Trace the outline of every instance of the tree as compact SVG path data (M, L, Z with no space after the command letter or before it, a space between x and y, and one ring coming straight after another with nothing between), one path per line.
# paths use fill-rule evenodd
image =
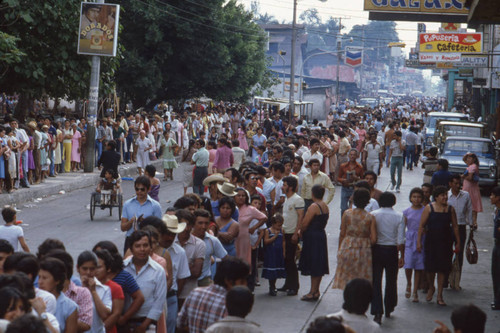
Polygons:
M118 90L136 106L155 103L163 99L181 99L204 95L212 97L231 100L247 98L252 88L262 79L267 69L265 53L265 35L260 27L252 21L252 15L234 1L212 0L205 1L197 0L172 0L168 3L154 0L122 0L122 5L128 9L121 17L124 28L121 38L126 51L117 76Z
M312 9L308 9L300 14L299 19L305 26L306 31L308 35L307 51L319 48L325 50L336 50L336 37L339 32L338 25L339 25L338 18L331 17L324 23L321 18L317 9L313 7Z
M4 0L0 12L4 20L1 24L3 32L18 39L16 43L19 52L25 54L21 61L7 68L4 76L0 78L0 89L5 92L10 93L16 92L20 94L20 99L15 111L17 117L23 120L27 111L33 106L32 100L47 95L53 98L64 98L72 100L88 96L88 92L90 69L90 57L76 54L77 46L79 23L80 1L72 0L51 0L39 1L17 0ZM101 67L101 72L110 74L102 76L109 80L113 80L112 74L117 64L117 59L105 59ZM109 87L109 81L105 81L101 86Z
M10 65L14 64L19 63L25 54L17 48L17 43L19 39L8 34L0 31L0 77L4 75L7 71Z

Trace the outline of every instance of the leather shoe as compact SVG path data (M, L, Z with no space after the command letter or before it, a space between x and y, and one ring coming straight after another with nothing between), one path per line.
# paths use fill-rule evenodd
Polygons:
M374 316L374 321L380 325L381 325L382 321L382 314L378 314Z
M276 289L270 289L269 291L269 295L272 296L277 296L277 292Z
M500 310L500 305L495 303L496 302L492 302L491 305L491 309L494 310Z
M287 292L287 296L296 296L298 293L298 291L296 290L289 289Z
M288 288L287 290L286 286L284 286L282 287L277 289L278 292L287 292Z

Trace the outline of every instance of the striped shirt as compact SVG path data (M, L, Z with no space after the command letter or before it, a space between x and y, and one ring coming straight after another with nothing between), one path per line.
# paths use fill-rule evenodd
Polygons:
M113 281L119 285L120 285L122 289L125 294L131 295L137 291L138 290L140 290L140 288L133 276L128 272L124 270L123 270L117 274L112 280Z

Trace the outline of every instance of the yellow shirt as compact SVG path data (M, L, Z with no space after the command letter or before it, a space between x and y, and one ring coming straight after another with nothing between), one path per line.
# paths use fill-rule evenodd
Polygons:
M328 204L331 202L334 196L335 192L335 188L332 183L329 177L323 172L319 171L315 178L313 179L312 175L308 174L304 176L303 182L301 190L301 197L305 199L312 200L312 187L318 184L323 185L328 191L328 196L324 203Z

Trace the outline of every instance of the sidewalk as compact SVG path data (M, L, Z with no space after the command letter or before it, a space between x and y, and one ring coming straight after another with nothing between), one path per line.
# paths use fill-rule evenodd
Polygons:
M31 185L30 188L20 188L12 193L5 193L0 195L0 207L3 207L7 205L18 205L37 198L41 198L57 194L63 191L66 193L79 189L89 187L95 187L99 181L101 170L96 169L91 173L85 173L81 171L77 172L63 173L58 174L56 177L48 177L44 183L36 185ZM137 177L137 170L136 163L129 163L131 164L120 165L118 169L121 177ZM151 163L158 169L161 165L161 160L156 160Z

